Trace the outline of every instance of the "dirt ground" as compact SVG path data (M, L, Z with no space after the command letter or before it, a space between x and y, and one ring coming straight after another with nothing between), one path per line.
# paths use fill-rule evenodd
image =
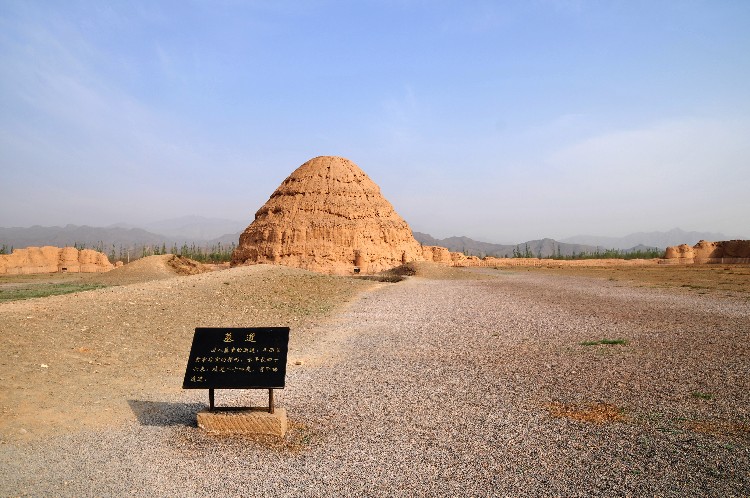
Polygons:
M0 303L0 349L5 352L0 361L0 443L39 438L46 435L114 424L135 418L127 399L159 400L162 393L180 390L194 327L239 326L292 326L295 331L290 344L289 361L293 363L302 343L316 340L307 331L315 324L325 323L365 291L379 285L398 285L353 278L326 276L285 267L258 265L180 276L167 256L153 256L104 274L65 274L0 277L0 289L48 285L63 282L107 285L101 289L64 295ZM750 301L750 265L674 266L591 268L517 268L496 271L528 271L613 280L627 285L678 288L682 291L739 297ZM482 273L430 264L418 264L416 278L483 278Z
M292 326L297 332L290 344L290 361L294 361L296 343L309 339L304 332L310 325L327 319L359 293L381 283L342 277L331 277L289 268L259 265L181 276L168 264L169 256L153 256L107 273L6 276L0 278L0 289L16 286L41 286L61 283L100 283L109 287L83 292L0 303L0 350L5 352L0 361L0 442L41 437L51 434L117 423L135 417L127 404L128 399L159 399L161 392L180 390L194 329L198 327L238 326Z
M721 265L708 264L704 265L662 265L642 266L576 267L557 266L514 268L507 271L517 271L540 272L553 274L597 278L623 282L631 285L668 288L680 288L701 294L706 293L750 298L750 265L745 264Z

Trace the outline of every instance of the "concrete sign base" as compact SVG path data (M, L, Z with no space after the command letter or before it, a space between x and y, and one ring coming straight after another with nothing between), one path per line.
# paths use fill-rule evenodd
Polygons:
M267 409L261 408L238 408L236 409L224 409L212 411L205 409L198 412L197 417L198 427L208 432L218 434L262 434L283 437L287 430L287 414L285 408L276 408L273 413L269 413Z

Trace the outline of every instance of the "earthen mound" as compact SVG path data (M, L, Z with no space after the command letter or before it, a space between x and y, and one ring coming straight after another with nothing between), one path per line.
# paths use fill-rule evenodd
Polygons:
M414 239L411 229L382 195L378 186L354 163L344 158L332 156L321 156L304 163L281 184L256 214L255 219L242 234L232 259L232 265L263 263L279 264L332 274L352 274L357 267L362 273L375 273L412 261L423 260L421 245Z
M115 269L100 277L97 277L97 281L112 285L121 285L171 278L179 275L177 269L169 263L175 256L169 254L143 257Z

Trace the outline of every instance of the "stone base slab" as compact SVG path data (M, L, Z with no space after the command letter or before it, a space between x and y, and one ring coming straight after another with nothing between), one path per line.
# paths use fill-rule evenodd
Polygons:
M283 437L287 430L287 414L285 408L275 408L273 415L264 408L244 408L228 409L224 408L213 411L206 409L199 411L197 415L198 427L208 432L218 434L262 434Z

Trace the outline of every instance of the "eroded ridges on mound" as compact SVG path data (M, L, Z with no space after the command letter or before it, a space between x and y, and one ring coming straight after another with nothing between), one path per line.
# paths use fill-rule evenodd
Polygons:
M331 156L323 156L311 160L299 167L277 188L268 201L256 214L255 221L261 221L267 217L272 218L281 214L295 216L302 212L322 215L319 221L335 221L335 217L340 217L348 220L378 217L381 221L390 220L400 225L406 225L405 221L397 214L390 203L384 199L378 186L357 166L347 159Z
M332 156L321 156L308 161L297 169L281 184L257 213L253 222L240 237L239 245L233 256L233 264L274 263L330 273L351 273L356 265L364 271L373 272L391 268L405 262L422 259L421 246L414 238L410 228L382 195L378 186L354 163L344 158Z

